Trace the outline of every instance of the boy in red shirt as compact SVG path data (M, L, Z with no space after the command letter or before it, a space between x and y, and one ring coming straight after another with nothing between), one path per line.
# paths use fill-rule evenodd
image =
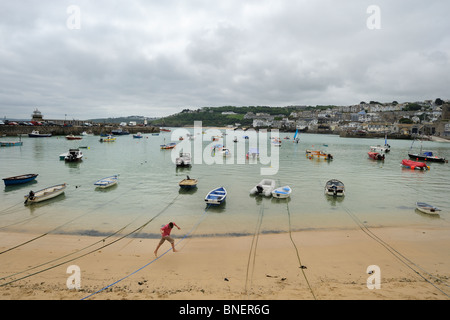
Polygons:
M154 252L155 256L157 256L157 252L159 248L166 240L170 242L172 246L173 252L177 252L177 251L174 246L174 239L170 237L170 234L174 225L175 226L180 230L180 227L175 224L174 222L170 222L170 223L162 227L160 230L162 236L160 241L155 251Z

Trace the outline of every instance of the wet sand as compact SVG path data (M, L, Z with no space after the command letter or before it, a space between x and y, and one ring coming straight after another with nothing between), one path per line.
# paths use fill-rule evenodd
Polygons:
M450 271L450 230L445 228L413 227L381 228L342 230L320 230L238 237L194 237L180 240L182 231L174 230L172 234L175 238L178 252L172 252L169 243L165 242L159 251L159 257L155 258L153 253L159 240L154 239L126 238L113 243L114 238L103 240L99 237L50 234L0 255L0 300L163 300L351 300L448 300L450 293L449 283ZM30 234L1 232L0 251L4 251L36 237ZM79 266L80 289L68 289L67 279L73 274L67 272L70 265ZM376 284L379 275L380 289L369 289L367 282L369 277L371 286ZM380 270L368 275L367 270L370 265L378 266Z

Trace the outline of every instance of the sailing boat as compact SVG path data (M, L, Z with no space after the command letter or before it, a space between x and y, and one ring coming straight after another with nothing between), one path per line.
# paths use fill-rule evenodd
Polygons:
M293 139L294 144L295 143L298 143L299 142L299 138L297 137L298 133L298 129L297 128Z
M390 151L390 146L387 142L387 133L385 133L385 143L384 147L385 145L385 150L383 151L388 152Z

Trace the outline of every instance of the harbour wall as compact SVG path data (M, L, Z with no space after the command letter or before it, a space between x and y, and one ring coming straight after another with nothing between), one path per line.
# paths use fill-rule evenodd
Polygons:
M0 136L12 136L27 135L34 130L39 131L39 133L43 133L46 134L50 133L55 136L65 136L71 134L75 135L79 135L85 131L89 133L93 133L95 135L99 135L102 133L111 133L111 131L120 128L118 127L91 126L93 127L79 126L64 127L60 126L33 126L11 125L0 125ZM148 126L144 127L140 126L133 126L131 127L122 127L122 130L127 131L131 134L139 132L144 133L153 133L160 132L159 127Z

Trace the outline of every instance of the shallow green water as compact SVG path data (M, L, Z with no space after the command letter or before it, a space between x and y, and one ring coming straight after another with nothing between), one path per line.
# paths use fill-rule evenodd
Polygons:
M23 138L23 147L0 147L0 178L27 173L39 173L35 183L14 187L3 187L0 193L0 231L77 233L88 234L108 234L126 226L124 233L149 222L137 235L158 238L160 225L173 221L182 227L181 231L175 230L173 234L190 232L197 236L254 234L259 216L263 216L260 232L280 232L294 230L340 228L356 228L356 224L348 214L353 214L362 222L371 227L416 225L447 226L450 209L450 164L429 163L431 170L423 172L401 168L400 161L406 157L412 141L406 140L390 140L391 150L383 163L368 159L367 152L371 145L384 144L384 140L343 138L332 135L300 134L300 143L292 143L293 133L280 133L283 143L279 149L279 164L277 174L262 176L260 169L271 166L252 161L246 162L241 152L238 156L238 145L247 150L251 142L240 137L238 143L226 144L231 149L234 163L206 164L203 156L211 153L212 142L208 135L198 135L192 143L192 156L202 159L202 163L194 163L191 169L177 169L172 159L172 150L160 150L160 145L171 140L178 142L178 136L174 132L157 135L145 134L143 139L133 139L132 135L117 137L117 142L100 144L98 136L88 136L79 141L69 141L62 137L40 138ZM264 178L275 179L277 186L288 185L292 188L291 199L285 200L250 196L248 191ZM64 182L69 183L65 194L54 199L29 206L23 206L23 196L31 190L37 190ZM226 203L217 208L207 208L203 199L207 192L218 186L225 186L228 191ZM346 185L346 197L337 200L324 196L324 185L328 179L338 178ZM76 165L59 160L59 154L80 146L89 146L82 150L85 159ZM429 202L441 208L442 212L439 217L428 216L415 211L415 201ZM118 185L107 190L96 190L93 184L97 179L120 173ZM423 147L450 159L450 143L423 142ZM322 149L334 156L334 160L329 162L307 159L305 149ZM190 192L181 192L177 183L187 176L199 179L198 188ZM269 152L274 148L266 137L265 142ZM194 149L195 141L200 148Z

